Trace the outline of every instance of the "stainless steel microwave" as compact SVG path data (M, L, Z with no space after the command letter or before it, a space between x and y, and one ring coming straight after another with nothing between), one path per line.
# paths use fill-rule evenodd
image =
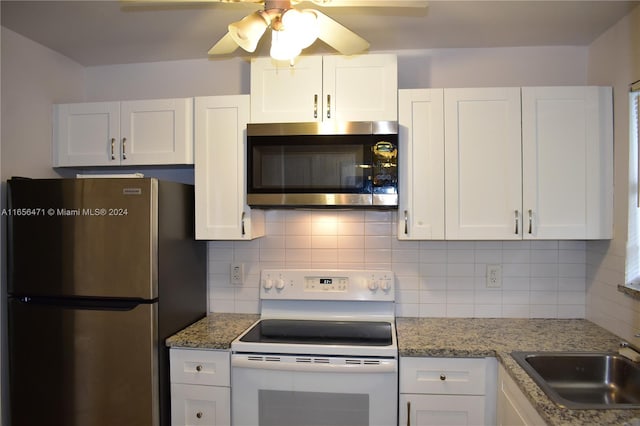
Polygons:
M398 208L398 129L397 122L370 122L286 123L249 124L247 130L247 201L251 207L297 207L324 208L357 207Z

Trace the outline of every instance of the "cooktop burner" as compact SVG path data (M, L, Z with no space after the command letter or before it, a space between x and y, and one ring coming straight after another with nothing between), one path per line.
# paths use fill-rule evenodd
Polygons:
M388 346L392 344L392 323L381 321L345 321L303 320L273 319L263 319L256 324L239 340L243 342L260 343L280 343L326 345Z

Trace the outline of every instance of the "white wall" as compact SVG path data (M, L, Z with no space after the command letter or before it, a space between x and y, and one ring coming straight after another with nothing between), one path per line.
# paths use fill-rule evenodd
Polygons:
M640 331L640 301L632 298L617 291L617 286L625 283L625 271L629 198L629 115L628 96L629 84L640 79L640 5L629 14L595 41L589 49L588 80L590 84L605 84L614 86L614 129L615 175L614 214L615 232L613 240L609 242L593 242L588 245L587 318L613 332L640 345L640 339L633 336Z
M509 48L409 50L395 52L398 56L399 88L508 86L585 84L588 48L575 46L543 47ZM235 58L224 61L204 59L155 63L87 67L87 101L140 99L208 95L248 94L250 90L250 62L246 59Z
M2 97L1 101L2 121L2 182L13 175L33 177L57 177L51 167L52 104L58 102L80 101L84 99L85 72L83 67L67 58L8 29L2 27Z

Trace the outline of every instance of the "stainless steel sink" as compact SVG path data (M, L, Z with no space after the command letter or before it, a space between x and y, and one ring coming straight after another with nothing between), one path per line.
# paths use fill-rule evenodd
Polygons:
M640 408L640 364L631 361L615 353L569 352L512 352L512 356L518 363L553 401L562 406L573 409L611 409Z

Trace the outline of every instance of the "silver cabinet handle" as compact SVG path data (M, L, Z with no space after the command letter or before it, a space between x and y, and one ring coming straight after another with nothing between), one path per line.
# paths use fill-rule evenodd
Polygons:
M317 118L318 116L318 94L314 94L314 118Z
M328 94L327 97L327 117L328 119L331 118L331 95Z
M407 426L411 426L410 418L411 414L411 402L409 401L407 401Z
M115 154L114 150L115 142L115 138L111 138L111 160L115 160Z
M245 236L245 212L243 211L241 215L241 235L244 236Z
M528 212L528 233L531 234L532 234L532 209L529 209Z
M122 159L126 160L127 159L126 152L126 138L123 138L122 141Z
M518 210L515 210L515 234L518 235L519 233L519 214Z
M404 234L407 235L408 235L408 211L406 210L404 210Z

